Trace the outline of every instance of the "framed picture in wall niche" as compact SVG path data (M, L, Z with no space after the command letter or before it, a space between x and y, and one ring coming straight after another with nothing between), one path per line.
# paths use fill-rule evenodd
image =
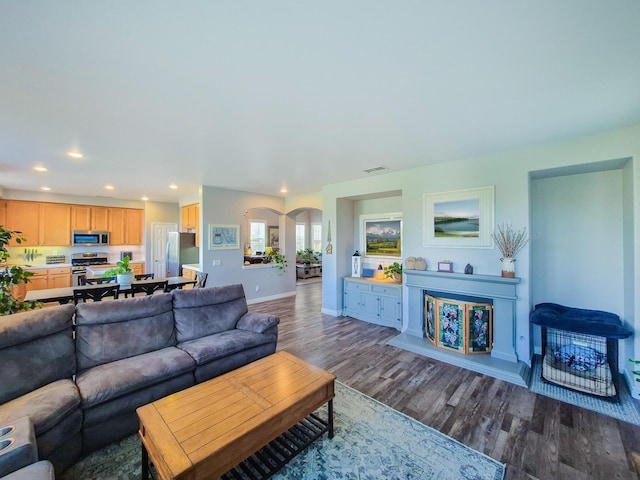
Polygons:
M494 208L494 186L429 194L424 194L423 205L424 214L423 237L425 247L493 248Z
M402 258L402 216L399 212L386 214L360 215L361 241L361 247L360 252L364 252L364 257L391 258Z
M275 249L279 248L279 227L277 226L269 226L268 229L268 246L269 246Z

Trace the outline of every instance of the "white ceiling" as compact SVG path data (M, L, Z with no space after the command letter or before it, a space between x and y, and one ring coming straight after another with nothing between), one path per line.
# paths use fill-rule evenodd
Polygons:
M382 165L393 171L571 138L640 123L640 2L632 0L513 1L509 0L400 1L364 0L341 1L85 0L1 0L0 5L0 188L36 190L45 184L57 193L171 201L193 193L201 184L276 195L281 185L289 186L289 196L318 191L323 184L367 176L362 170ZM81 161L68 159L64 152L75 147L87 156ZM42 175L31 170L38 162L50 169ZM103 189L110 181L117 188L111 193ZM167 188L172 181L180 187L175 193Z

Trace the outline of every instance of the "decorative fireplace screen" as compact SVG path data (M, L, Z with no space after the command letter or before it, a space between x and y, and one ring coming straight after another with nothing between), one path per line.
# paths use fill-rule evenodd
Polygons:
M490 353L492 346L492 327L493 307L491 303L477 303L453 299L439 298L429 294L424 295L424 324L426 337L435 345L444 349L466 354Z

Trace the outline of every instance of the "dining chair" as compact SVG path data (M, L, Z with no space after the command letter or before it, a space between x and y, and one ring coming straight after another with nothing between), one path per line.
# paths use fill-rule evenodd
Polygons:
M82 277L79 277L79 281L80 285L100 285L112 283L115 283L116 279L116 276L108 277L104 277L88 278L86 276Z
M150 282L151 281L139 282L141 283L133 282L131 285L131 294L135 297L136 293L143 293L146 295L151 295L158 291L167 292L167 285L168 281L166 279Z
M80 301L85 302L89 300L96 302L109 297L113 297L113 299L118 299L120 285L115 283L110 283L108 284L98 285L87 288L81 288L73 289L74 304L78 304Z
M208 274L208 273L197 271L195 275L195 278L196 282L193 287L194 288L204 288L207 280Z
M146 273L144 274L136 274L135 277L136 280L149 280L154 279L154 273Z

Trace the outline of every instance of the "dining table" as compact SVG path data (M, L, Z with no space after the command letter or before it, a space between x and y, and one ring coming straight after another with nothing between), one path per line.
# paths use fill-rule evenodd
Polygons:
M96 286L88 285L78 286L33 290L28 291L23 301L33 301L43 303L57 302L60 304L66 304L74 300L74 290L91 288ZM181 276L175 277L167 277L164 279L139 280L132 283L137 284L152 283L161 280L167 280L167 285L169 289L182 288L187 285L194 285L197 280ZM132 286L121 284L118 292L126 295L131 293Z

